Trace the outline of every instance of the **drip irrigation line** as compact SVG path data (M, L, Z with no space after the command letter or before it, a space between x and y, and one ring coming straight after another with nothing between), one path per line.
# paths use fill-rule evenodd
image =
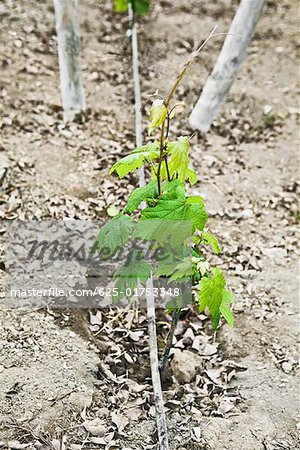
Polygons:
M130 26L131 37L132 51L132 63L133 79L134 87L135 109L135 121L136 143L137 149L143 145L142 126L142 115L141 108L142 110L141 97L140 79L139 70L139 58L137 36L135 23L135 19L132 7L131 2L128 2L128 11ZM139 185L140 187L145 185L145 176L143 167L137 171L139 180Z

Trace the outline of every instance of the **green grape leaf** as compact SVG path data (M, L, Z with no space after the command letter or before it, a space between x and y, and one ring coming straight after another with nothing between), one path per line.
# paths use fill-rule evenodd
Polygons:
M160 253L157 257L158 264L154 271L154 275L159 277L162 276L169 276L173 273L177 266L182 260L190 255L191 251L190 247L184 246L179 247L170 249L171 248L162 248Z
M150 135L151 134L153 130L160 127L165 120L168 112L163 100L159 99L154 100L154 101L150 110L150 118L151 122L149 126L148 127L148 135Z
M215 268L212 272L212 276L208 277L203 277L199 284L199 312L201 312L207 307L209 308L212 318L214 331L217 327L220 319L220 308L223 298L226 282L225 278L222 272L219 268Z
M174 261L173 258L170 257L170 259L165 260L159 263L158 267L154 270L154 275L158 277L166 277L170 276L173 272L178 262L179 261Z
M205 244L206 245L210 245L215 254L219 254L221 250L221 248L217 239L213 234L206 230L204 230L201 235L201 243Z
M116 12L126 12L128 9L128 0L114 0L114 8Z
M111 174L116 171L119 177L122 178L129 173L137 169L142 167L145 162L149 162L158 157L159 155L159 142L154 142L136 149L130 154L121 159L114 164L108 173Z
M187 178L189 182L192 186L197 183L197 176L195 172L192 168L188 167L187 172Z
M129 217L124 215L120 215L116 216L104 225L100 230L96 239L96 240L91 249L91 253L100 252L98 253L104 252L108 256L110 256L120 249L123 249L132 231L134 226L134 221Z
M187 197L187 201L186 199L187 204L199 204L203 206L204 206L204 201L202 197L200 196L191 196Z
M144 15L148 13L150 9L150 1L148 0L129 0L131 2L133 11L137 13L139 15ZM114 8L116 12L126 12L128 9L128 0L118 0L114 0Z
M132 0L133 8L134 12L138 13L137 14L142 16L148 14L150 10L150 0Z
M188 166L189 162L188 154L189 144L189 137L181 137L178 141L172 142L167 143L167 153L169 156L168 165L169 173L171 178L177 178L183 182L187 180L189 181L191 185L195 184L197 182L197 178L196 174L193 169ZM161 175L162 179L168 179L167 172L165 164L163 164L161 170Z
M234 316L230 306L233 300L233 296L231 292L225 289L224 288L223 293L222 302L220 306L220 312L225 319L231 328L234 326Z
M144 261L144 257L143 253L139 250L133 249L129 254L125 263L116 270L113 277L115 281L115 288L117 288L117 295L113 296L114 301L118 301L125 297L128 298L132 297L134 294L134 290L137 286L139 280L145 282L150 277L152 268L150 264Z
M124 211L130 213L134 212L140 205L143 201L147 201L147 199L154 199L158 194L157 182L155 180L151 181L146 185L138 188L133 191L130 196Z
M192 304L192 300L191 291L189 286L185 286L184 283L180 284L181 283L173 283L173 287L178 286L180 290L180 291L179 295L174 297L168 302L167 301L166 308L168 313L171 313L175 311L179 311L187 307Z
M161 199L159 199L154 207L149 207L143 210L141 214L143 220L182 221L191 221L192 227L192 232L203 229L207 220L207 214L203 204L196 203L188 204L182 196L182 191L177 192L178 186L174 185L174 190L172 190L163 195ZM173 196L170 200L170 192L171 192ZM179 198L175 198L178 192Z
M169 170L171 178L175 176L180 180L184 182L188 177L188 165L189 161L188 156L189 141L188 137L180 137L178 141L174 142L169 142L167 145L167 153L171 156L169 163L168 161Z
M177 179L175 179L171 181L166 181L163 185L162 189L163 193L163 198L167 200L172 200L177 199L185 201L186 196L185 195L186 190L183 182Z
M154 241L160 245L164 245L169 244L172 248L177 247L183 244L185 240L192 236L192 230L191 221L189 220L172 221L168 220L150 219L152 220L141 220L136 223L135 229L133 233L133 238L140 238L144 240L149 242Z
M172 281L184 278L191 277L193 272L193 264L190 258L186 258L176 266L168 282L168 283Z

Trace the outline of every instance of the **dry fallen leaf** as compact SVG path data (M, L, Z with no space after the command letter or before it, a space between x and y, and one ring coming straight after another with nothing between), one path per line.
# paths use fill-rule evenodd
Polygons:
M30 447L33 444L27 443L21 443L17 440L12 440L7 443L8 448L12 450L19 450Z
M127 426L129 422L128 418L123 415L124 414L112 413L111 416L112 421L117 427L120 434L125 428Z
M107 429L107 427L105 421L98 418L96 418L92 420L86 420L83 424L84 428L93 435L96 436L102 436L106 433Z
M232 397L234 398L228 397L223 397L225 398L221 399L219 407L217 411L220 414L225 414L232 410L235 406L237 399L238 398Z

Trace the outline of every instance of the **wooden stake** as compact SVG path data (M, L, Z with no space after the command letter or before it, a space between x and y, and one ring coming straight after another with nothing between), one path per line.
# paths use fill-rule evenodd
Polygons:
M60 73L61 95L65 121L72 121L76 114L85 110L85 102L82 78L80 52L80 42L79 27L77 13L77 0L54 0L57 36Z
M203 132L208 131L218 111L222 105L243 61L248 46L262 12L265 0L241 0L240 4L231 26L216 64L212 73L205 85L201 95L189 118L191 126L198 129Z

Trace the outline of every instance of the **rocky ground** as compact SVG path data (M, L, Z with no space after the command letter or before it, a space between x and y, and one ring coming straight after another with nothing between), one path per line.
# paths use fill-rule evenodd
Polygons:
M207 316L188 313L182 316L177 329L172 362L163 381L171 449L255 450L290 450L299 448L297 361L298 315L298 230L299 214L297 196L299 189L297 135L298 104L297 67L297 5L293 0L268 1L245 61L224 108L207 135L195 134L191 142L193 164L201 182L193 189L205 198L210 219L209 226L219 237L224 252L213 260L227 271L229 285L235 296L235 329L223 325L214 340ZM53 6L51 1L18 3L7 0L0 2L1 24L1 129L0 160L8 169L1 193L1 238L3 243L7 221L19 219L103 219L110 204L120 208L136 182L134 176L121 181L107 175L108 167L121 155L128 153L134 145L133 92L131 74L130 42L125 36L128 25L126 16L116 16L109 1L81 1L82 52L87 111L76 123L63 125L62 121ZM155 449L155 416L148 358L146 317L134 308L106 311L60 310L24 311L0 310L1 321L0 352L0 447L15 449ZM155 2L150 18L140 20L139 33L143 98L158 89L164 96L190 53L217 23L220 30L227 30L238 2L225 0L214 2L191 1L188 5L168 0ZM213 42L194 64L177 94L177 100L185 103L185 111L173 122L172 135L192 134L187 118L214 63L222 40ZM158 316L159 344L163 342L167 333L169 318L161 311Z

